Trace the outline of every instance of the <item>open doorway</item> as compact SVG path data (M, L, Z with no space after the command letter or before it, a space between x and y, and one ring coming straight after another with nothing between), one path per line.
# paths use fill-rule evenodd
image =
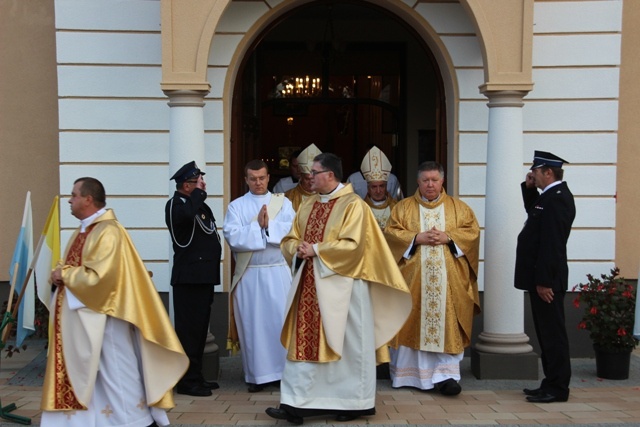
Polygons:
M254 158L261 158L269 164L271 176L270 187L287 174L287 153L314 143L324 152L332 152L342 157L345 177L359 169L362 158L371 145L377 145L389 158L406 194L412 194L415 189L415 170L422 160L435 160L447 165L446 122L442 79L433 56L423 41L398 17L379 7L360 1L318 1L293 10L265 30L245 56L235 85L232 110L231 173L231 199L236 198L246 191L242 171L245 163Z

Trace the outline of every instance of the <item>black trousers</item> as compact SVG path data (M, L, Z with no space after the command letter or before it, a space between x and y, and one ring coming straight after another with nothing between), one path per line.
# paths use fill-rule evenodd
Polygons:
M214 284L180 284L173 286L173 302L175 326L176 333L190 361L189 368L177 385L184 387L191 387L201 385L204 379L202 373L202 361L209 325L214 292Z
M549 303L542 300L535 291L529 291L533 320L538 341L541 348L541 358L544 376L540 388L548 393L561 398L568 398L571 373L570 355L568 338L565 325L564 302L565 292L554 292L553 302Z

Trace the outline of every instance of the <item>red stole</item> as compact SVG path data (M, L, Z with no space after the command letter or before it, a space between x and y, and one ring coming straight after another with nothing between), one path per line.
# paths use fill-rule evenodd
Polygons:
M295 353L295 360L304 361L319 361L320 357L321 335L321 317L315 285L313 262L305 262L300 281L300 290L295 323L296 332ZM333 199L326 203L315 202L314 206L308 218L303 240L312 244L322 242L326 225L329 217L337 199Z
M65 288L63 287L58 290L54 307L53 332L53 340L48 357L54 363L56 375L55 376L55 395L54 402L56 410L82 410L87 409L77 400L70 382L68 376L64 361L62 345L61 314L61 310L64 299ZM88 235L94 227L94 223L86 229L84 233L79 233L71 245L64 264L76 267L82 265L82 252Z

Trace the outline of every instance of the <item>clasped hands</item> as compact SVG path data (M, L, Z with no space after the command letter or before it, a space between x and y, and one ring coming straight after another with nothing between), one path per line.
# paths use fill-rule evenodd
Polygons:
M316 256L316 254L313 248L313 245L307 242L303 241L297 248L296 253L297 251L297 257L303 259L309 259L315 256Z
M435 225L432 229L422 232L416 235L415 242L416 244L434 246L445 244L449 243L449 236L444 232L436 229Z
M269 222L269 218L267 210L267 205L263 205L259 213L257 218L259 226L263 229L267 229L268 227Z
M51 273L50 280L52 284L58 287L62 287L64 285L62 277L62 269L60 265L58 267L54 269Z

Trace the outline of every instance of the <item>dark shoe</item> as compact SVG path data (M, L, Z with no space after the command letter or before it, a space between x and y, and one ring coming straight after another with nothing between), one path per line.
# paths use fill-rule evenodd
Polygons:
M193 386L189 387L181 386L177 386L177 393L180 394L195 396L211 396L212 394L211 390L203 386Z
M219 388L219 384L217 382L213 381L209 381L203 380L202 385L203 387L208 389L210 390L214 390Z
M530 389L527 388L523 389L524 394L528 396L536 396L542 393L544 391L540 388L534 389Z
M529 402L534 403L543 403L562 402L566 402L569 398L562 398L543 391L536 395L529 396L525 399Z
M265 387L266 386L262 384L248 383L248 392L250 393L254 393L262 391Z
M351 421L358 418L359 416L360 415L346 413L344 414L340 414L335 417L335 420L341 422L346 422Z
M461 387L458 382L450 378L444 381L434 384L435 388L443 395L448 396L454 396L460 394L461 390Z
M282 409L270 407L265 410L266 414L275 419L286 420L292 424L299 425L303 424L303 418L289 414L288 412Z

